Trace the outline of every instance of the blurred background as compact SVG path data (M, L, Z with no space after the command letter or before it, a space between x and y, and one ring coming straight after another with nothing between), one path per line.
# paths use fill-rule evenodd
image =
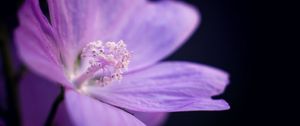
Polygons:
M297 79L300 74L297 72L299 64L296 60L300 58L298 50L299 46L295 43L299 42L299 20L296 19L299 15L297 8L291 1L276 1L266 0L262 1L256 0L187 0L185 1L197 7L200 11L202 15L202 22L199 28L186 44L178 50L175 54L168 58L168 60L187 60L211 65L225 70L230 73L231 81L224 94L217 96L225 99L230 103L231 107L230 111L198 112L173 113L167 122L167 126L241 126L272 125L281 125L286 126L295 125L299 125L299 106L298 102L299 98L299 83ZM293 35L298 36L293 39Z
M254 82L251 81L252 75L251 70L254 66L251 58L253 50L250 48L252 41L253 34L251 33L255 24L251 18L253 13L251 12L253 9L252 2L249 2L237 0L187 0L187 2L197 7L202 15L202 22L200 26L194 34L189 40L188 43L181 47L177 52L166 60L187 60L210 65L227 71L230 75L230 84L222 95L218 96L219 98L223 98L228 101L231 106L230 111L218 111L194 112L172 113L166 124L168 126L224 126L235 125L239 126L248 125L244 122L251 123L254 118L251 113L257 109L253 105L258 104L251 100L255 91L253 88Z
M231 109L227 111L191 112L186 112L172 113L166 122L166 126L225 126L266 125L276 124L283 125L292 125L294 120L298 116L291 116L290 112L294 112L298 110L294 100L289 96L297 96L295 92L290 90L291 84L296 84L289 79L284 79L283 76L289 76L291 79L293 74L289 72L282 72L294 66L291 64L285 65L291 55L285 55L285 53L297 53L292 50L287 50L286 46L290 40L287 38L282 39L283 34L278 33L282 27L279 22L285 18L289 14L282 11L286 9L284 3L275 2L244 0L184 0L197 7L200 11L202 15L202 22L200 26L187 43L176 52L165 60L183 60L206 64L222 69L230 73L231 81L224 94L215 97L225 99L231 105ZM16 13L19 3L15 0L1 0L1 5L0 9L1 17L0 19L2 27L4 25L12 30L17 24Z

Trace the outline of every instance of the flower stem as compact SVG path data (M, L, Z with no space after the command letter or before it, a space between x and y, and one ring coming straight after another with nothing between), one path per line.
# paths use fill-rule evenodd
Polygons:
M6 117L7 115L8 121L8 125L10 125L19 126L21 123L21 121L19 113L20 113L18 94L18 85L16 79L15 81L15 76L10 53L11 52L9 44L8 36L5 29L1 27L0 32L0 47L3 69L5 86L6 90L7 103L8 111Z
M47 119L45 123L45 126L52 126L53 121L56 114L58 110L58 108L61 102L63 101L64 97L64 89L62 86L60 89L60 93L56 98L53 104L52 105L50 112L48 115Z

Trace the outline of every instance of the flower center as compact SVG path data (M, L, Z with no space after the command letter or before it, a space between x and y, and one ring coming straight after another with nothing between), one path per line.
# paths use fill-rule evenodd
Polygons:
M95 85L104 86L110 83L115 80L121 80L123 72L127 69L130 59L130 54L126 47L126 45L122 40L118 42L108 42L104 43L100 41L96 41L88 43L83 49L81 55L81 60L86 61L87 67L81 75L75 79L74 83L78 88L82 87L82 85L86 84L91 85Z

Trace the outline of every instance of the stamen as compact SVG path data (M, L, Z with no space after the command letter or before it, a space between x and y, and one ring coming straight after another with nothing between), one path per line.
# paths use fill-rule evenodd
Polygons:
M96 41L88 43L85 48L84 47L81 54L81 58L88 61L89 65L89 66L86 71L82 74L75 80L75 84L79 87L87 81L88 81L88 84L97 84L101 86L104 86L110 83L115 80L121 80L124 70L128 70L127 69L130 59L130 54L128 50L126 49L126 45L122 40L118 42L108 42L104 43L100 41Z

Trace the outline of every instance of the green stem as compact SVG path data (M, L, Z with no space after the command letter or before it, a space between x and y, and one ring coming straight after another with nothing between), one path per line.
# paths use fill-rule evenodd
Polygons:
M54 118L57 112L58 108L60 104L64 99L64 88L62 87L61 86L60 93L56 98L53 104L52 105L50 112L45 123L45 126L52 126Z
M8 112L7 115L8 121L8 125L19 126L21 123L20 114L19 116L20 111L18 105L19 105L18 92L18 87L17 82L15 79L14 71L11 57L10 52L9 40L7 39L8 35L7 35L5 30L1 27L0 31L1 35L0 40L0 44L1 56L3 64L3 69L6 92Z

